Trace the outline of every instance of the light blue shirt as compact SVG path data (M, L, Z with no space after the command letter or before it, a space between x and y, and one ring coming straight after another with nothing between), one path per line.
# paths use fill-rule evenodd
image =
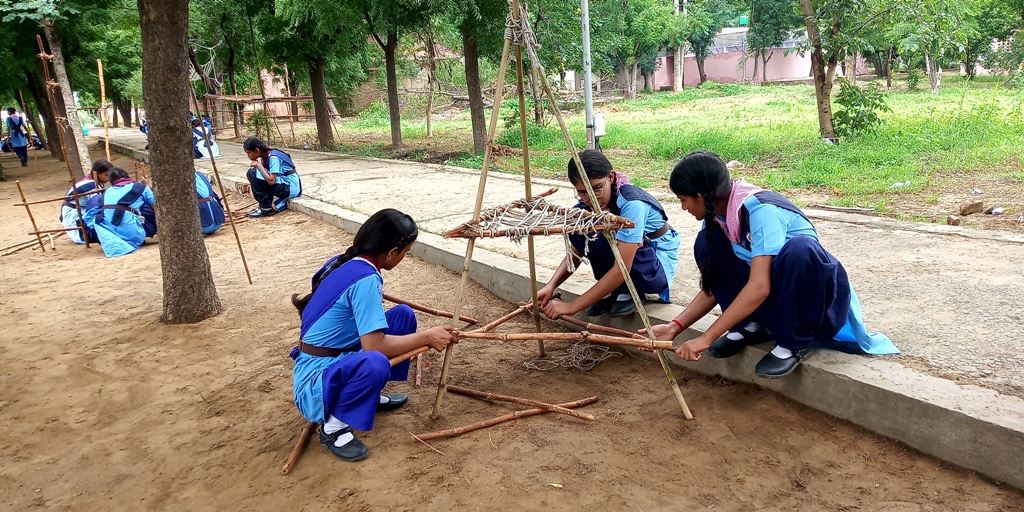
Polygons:
M619 230L616 235L616 240L626 243L643 244L645 239L643 234L656 231L665 225L666 221L658 211L646 202L639 200L627 200L620 194L616 195L616 204L620 211L620 216L629 219L634 223L634 227ZM679 233L671 229L659 238L649 241L666 275L669 288L672 287L678 264L678 254L680 239ZM662 299L668 301L667 293Z
M146 236L142 223L138 216L129 211L124 211L122 221L118 227L111 223L116 210L100 210L95 214L95 228L104 252L107 257L113 257L125 255L135 251L143 244ZM111 187L104 192L103 205L114 205L126 194L132 190L133 183ZM152 191L147 185L142 195L131 204L131 208L137 210L141 208L143 204L154 205L155 199Z
M343 348L360 345L360 336L388 328L383 305L383 280L378 271L353 283L325 313L312 324L303 339L304 343L329 348ZM346 353L334 358L313 356L300 352L295 361L293 388L296 405L306 419L323 424L325 418L322 376L327 368L350 353Z
M289 197L293 198L298 197L301 190L299 178L298 174L291 174L283 177L282 174L295 170L294 166L288 164L278 157L273 155L268 158L269 166L267 170L269 174L277 175L276 179L278 183L282 183L288 185L289 189ZM262 173L257 173L257 179L265 180Z
M5 121L7 126L10 138L11 147L26 147L28 144L27 136L21 131L24 129L22 123L25 123L24 118L19 116L19 121L15 121L12 117L7 117Z

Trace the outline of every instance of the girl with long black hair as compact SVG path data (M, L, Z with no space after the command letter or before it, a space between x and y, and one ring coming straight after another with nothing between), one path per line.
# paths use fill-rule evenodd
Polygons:
M757 364L755 373L764 378L777 378L791 373L812 348L829 348L850 353L891 354L900 352L882 333L868 333L861 318L861 306L843 266L820 245L815 228L799 208L780 194L764 190L741 179L731 180L727 166L717 154L707 151L694 151L679 161L671 174L669 186L680 200L682 209L705 223L694 244L694 254L701 273L701 289L680 315L667 324L653 326L658 339L672 340L717 305L721 306L723 313L704 334L681 345L676 351L682 359L696 361L705 349L712 357L723 358L737 354L746 346L774 339L778 345Z
M409 397L401 393L380 395L388 380L407 380L409 361L390 367L389 359L426 345L439 351L456 342L452 326L442 326L416 332L416 318L411 308L402 304L385 311L383 307L383 281L380 270L391 270L402 261L418 235L418 228L411 217L394 209L384 209L371 216L358 231L351 246L343 253L329 260L312 278L312 292L300 299L297 294L291 298L301 317L300 343L289 354L295 361L293 390L297 407L306 419L320 424L320 443L340 459L353 462L364 459L368 453L367 447L354 436L353 429L367 431L372 429L376 412L395 409L405 404Z

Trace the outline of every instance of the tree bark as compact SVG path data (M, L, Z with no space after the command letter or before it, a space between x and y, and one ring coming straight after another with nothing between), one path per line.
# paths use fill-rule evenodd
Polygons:
M487 131L484 118L484 105L480 81L478 48L476 37L472 29L466 22L460 28L462 36L466 78L470 109L473 138L473 153L480 153L485 151L487 143Z
M682 91L684 87L683 76L683 69L685 57L685 45L676 46L674 53L673 74L673 91L678 92Z
M811 68L815 84L815 91L820 133L821 137L827 139L835 139L835 132L831 106L831 92L833 84L832 79L836 64L836 57L830 57L829 67L827 71L822 43L816 20L816 14L811 0L799 0L801 11L804 17L809 41L812 47L811 56Z
M538 67L531 65L528 76L530 80L530 84L534 101L534 111L535 123L540 126L544 126L545 122L544 114L543 97L541 91L541 86L538 74ZM560 83L564 83L564 73L561 73Z
M43 117L43 128L41 131L38 120L39 116L28 107L28 103L26 101L26 115L29 119L33 134L37 135L42 143L45 149L49 149L53 155L54 145L49 142L53 140L51 137L51 130L46 121L52 117L48 101L40 101L39 89L41 86L37 76L31 72L26 70L25 74L28 81L28 89L37 110ZM52 130L56 131L56 126L52 126ZM44 93L41 99L46 99ZM61 154L58 148L57 153Z
M227 13L222 15L220 25L223 39L229 51L227 63L227 70L229 87L232 95L237 95L237 91L235 77L236 72L235 65L235 60L236 52L224 24L227 20ZM228 102L231 108L232 120L234 135L237 138L241 138L241 122L240 104L233 102Z
M293 70L286 67L286 86L288 90L288 95L294 97L298 95L297 73ZM297 116L299 113L299 107L297 102L288 102L290 115ZM332 110L328 106L328 111L333 114ZM325 98L326 96L326 87L325 85Z
M312 92L314 107L314 115L316 123L319 142L322 150L328 151L333 150L335 143L333 135L329 111L327 105L327 98L324 74L326 63L325 57L321 56L309 63L310 81Z
M426 120L426 135L429 139L433 136L432 115L432 110L436 77L435 48L433 34L427 29L421 37L424 43L427 54L427 79L428 93L426 110L425 114Z
M761 52L755 52L753 56L754 64L754 68L751 77L751 82L757 82L757 77L758 71L760 68L760 58ZM744 66L743 64L745 74L745 63Z
M937 95L939 90L941 77L941 69L935 59L932 52L926 49L925 54L925 59L929 80L930 87L932 95Z
M44 18L42 22L44 31L53 59L53 65L61 94L58 102L63 101L63 107L68 125L67 131L71 134L64 143L68 146L68 157L76 181L82 179L84 175L83 168L91 163L87 145L79 119L71 85L69 80L59 42L51 20ZM78 158L72 157L72 153L76 154Z
M702 84L706 81L705 66L704 67L705 62L705 58L698 55L697 59L697 63L699 79L699 83Z
M113 108L111 108L110 122L110 126L114 128L119 128L118 114L118 110L116 104L112 98L111 103Z
M891 89L892 85L891 69L891 65L893 58L894 48L890 46L887 50L885 64L885 71L886 77L887 89Z
M624 98L628 100L636 99L636 86L635 65L630 65L624 62L619 62L620 72L625 79Z
M188 79L188 62L182 57L188 53L188 0L138 0L143 51L143 91L149 122L150 156L156 201L155 210L158 219L163 288L163 307L162 322L174 324L199 322L219 314L223 309L215 288L207 251L201 232L196 193L191 134L188 123L188 98L192 92Z
M762 62L762 68L761 66L762 74L762 82L767 82L767 75L766 71L768 62L772 56L771 52L774 51L770 49L766 52L761 52Z
M401 125L400 108L398 94L397 75L396 50L398 42L398 36L396 32L390 31L387 35L386 43L382 46L385 57L387 92L388 106L392 140L392 146L393 150L399 150L403 148Z

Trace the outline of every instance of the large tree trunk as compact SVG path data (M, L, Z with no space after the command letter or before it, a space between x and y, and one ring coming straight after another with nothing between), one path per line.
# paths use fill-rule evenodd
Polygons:
M59 141L59 128L56 122L55 117L54 105L50 102L41 80L40 76L30 71L26 71L26 76L29 82L29 91L38 109L43 114L43 125L48 143L47 148L50 152L51 156L59 161L63 161L63 155ZM37 60L37 67L39 67L41 72L41 62Z
M232 95L237 95L237 91L235 77L236 71L235 60L236 52L225 26L227 18L226 12L221 19L220 25L223 39L229 51L227 63L227 70L229 87ZM227 102L231 109L233 129L235 138L241 138L241 122L240 104L233 102Z
M79 119L71 85L67 74L63 57L58 39L51 20L44 18L42 22L44 33L48 42L53 59L53 64L62 99L69 131L71 136L65 139L65 144L67 145L69 162L76 181L82 179L84 175L83 169L91 163L86 141L82 132L81 124ZM77 158L71 156L71 153L75 153Z
M683 77L683 70L685 55L685 45L676 46L674 53L673 74L673 91L678 92L682 91L684 87Z
M624 98L628 100L636 99L636 78L633 69L635 67L621 61L619 62L620 74L625 79Z
M773 50L769 49L768 51L761 53L762 61L762 82L767 82L767 75L766 70L768 61L771 59Z
M130 127L132 120L131 107L130 102L119 96L115 96L113 103L114 107L120 114L124 122L125 127Z
M332 128L327 105L327 97L325 85L324 71L326 64L326 58L322 56L317 58L309 64L310 78L314 107L314 114L316 122L318 137L322 150L329 151L334 149L335 142L333 136Z
M400 108L398 94L396 52L398 37L397 33L392 31L387 34L387 39L383 47L385 58L387 92L388 106L392 140L392 148L399 151L403 147L401 127Z
M163 288L163 313L160 320L166 323L195 323L219 314L223 309L215 288L206 246L202 237L196 193L191 135L188 123L188 98L192 93L188 79L188 62L182 57L188 52L188 0L138 0L143 51L143 92L149 121L150 159L156 197L155 210L158 219Z
M932 52L926 49L925 54L925 59L929 80L930 88L933 95L938 94L941 77L941 69L936 61Z
M760 52L755 52L752 58L754 62L754 68L751 77L751 82L757 82L757 77L758 71L760 68ZM744 73L745 75L745 62L743 65Z
M811 0L799 0L801 11L804 16L809 41L812 47L811 56L811 68L815 84L815 91L820 133L821 137L827 139L835 139L835 132L831 107L832 74L834 73L836 57L831 57L829 69L826 71L826 64L820 35L817 27L816 14Z
M110 126L114 128L118 128L119 126L118 115L118 111L116 103L112 98L111 100L111 106L112 104L110 119Z
M706 81L705 66L704 67L705 61L705 57L703 57L698 53L697 59L697 63L699 79L699 83L702 84Z
M465 70L473 136L473 153L480 153L486 151L487 139L487 131L484 118L484 105L480 81L478 48L476 37L472 29L467 23L462 23L461 30L465 63Z

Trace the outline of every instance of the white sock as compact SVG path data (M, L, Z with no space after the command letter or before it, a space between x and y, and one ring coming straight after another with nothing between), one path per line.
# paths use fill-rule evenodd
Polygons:
M627 294L618 294L615 299L615 301L619 302L629 300L631 300L631 295Z
M742 329L751 333L754 333L761 329L761 325L757 322L752 321L747 324L747 325Z
M759 323L751 321L741 330L752 334L758 331L762 327ZM726 336L728 340L736 341L741 340L745 338L745 334L740 331L735 332L729 332Z
M348 425L335 417L332 414L323 425L323 430L325 434L329 435L333 433L348 427Z
M780 359L787 359L793 357L793 354L791 350L785 348L780 346L776 346L770 353Z
M725 336L730 340L735 341L742 340L745 336L740 332L730 332Z
M387 396L382 394L379 398L379 404L386 404L390 402L392 400Z

